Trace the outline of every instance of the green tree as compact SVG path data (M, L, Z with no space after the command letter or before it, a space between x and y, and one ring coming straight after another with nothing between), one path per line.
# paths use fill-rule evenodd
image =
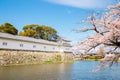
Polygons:
M31 24L29 25L25 25L23 28L23 32L20 32L19 35L22 36L26 36L36 38L38 37L38 34L36 29L38 29L36 28L40 26L36 24Z
M37 24L29 24L31 25L26 25L23 27L23 31L30 30L36 30L38 26L39 28L39 25Z
M36 38L37 36L37 32L34 30L27 30L24 32L20 32L19 35L22 36L26 36Z
M56 41L57 37L58 37L57 32L54 28L47 26L41 26L37 24L29 24L31 25L27 25L23 27L23 31L22 33L21 31L19 35L23 36L27 36L36 38L40 39L39 38L51 41ZM32 30L35 32L33 33L28 30ZM29 34L29 35L26 34L30 33Z
M54 28L47 26L43 26L43 30L41 34L42 34L41 38L47 40L52 41L56 41L57 37L58 37L57 32Z
M0 25L0 32L9 33L15 35L17 35L18 31L12 24L8 23L3 23L5 24Z

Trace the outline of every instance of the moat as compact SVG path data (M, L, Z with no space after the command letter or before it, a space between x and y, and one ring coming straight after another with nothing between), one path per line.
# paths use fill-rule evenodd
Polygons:
M65 63L53 64L49 64L33 65L17 66L1 67L0 68L0 80L120 80L119 71L120 73L120 67L118 63L118 66L115 65L110 68L97 72L95 73L91 71L99 64L97 61L77 61L73 63Z

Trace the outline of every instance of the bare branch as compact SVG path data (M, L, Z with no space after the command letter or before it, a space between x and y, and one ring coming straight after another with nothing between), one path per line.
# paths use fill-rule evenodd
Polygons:
M77 33L82 32L86 32L90 30L94 30L94 28L91 28L86 27L78 29L74 30L71 30Z

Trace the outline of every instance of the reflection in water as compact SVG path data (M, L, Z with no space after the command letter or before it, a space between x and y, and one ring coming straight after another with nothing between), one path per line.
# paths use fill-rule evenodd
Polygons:
M63 64L51 64L35 65L19 66L3 67L0 68L0 80L66 80L70 78L70 76L69 78L71 71L70 73L71 69L70 69L72 64L65 64L61 63Z
M69 63L53 64L49 64L35 65L19 66L2 67L0 67L0 80L120 80L119 74L120 72L120 67L118 66L114 66L110 69L105 69L107 70L100 71L96 73L92 73L91 70L97 66L98 62L82 61L77 61L79 62Z

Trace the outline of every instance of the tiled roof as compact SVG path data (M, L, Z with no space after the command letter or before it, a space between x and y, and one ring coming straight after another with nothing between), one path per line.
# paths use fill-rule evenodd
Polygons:
M72 41L64 37L60 37L61 40L66 42L70 42Z
M58 43L56 42L49 41L41 39L36 39L34 38L21 36L9 34L7 33L1 33L0 31L0 38L4 38L18 40L27 41L40 43L47 44L58 45Z

